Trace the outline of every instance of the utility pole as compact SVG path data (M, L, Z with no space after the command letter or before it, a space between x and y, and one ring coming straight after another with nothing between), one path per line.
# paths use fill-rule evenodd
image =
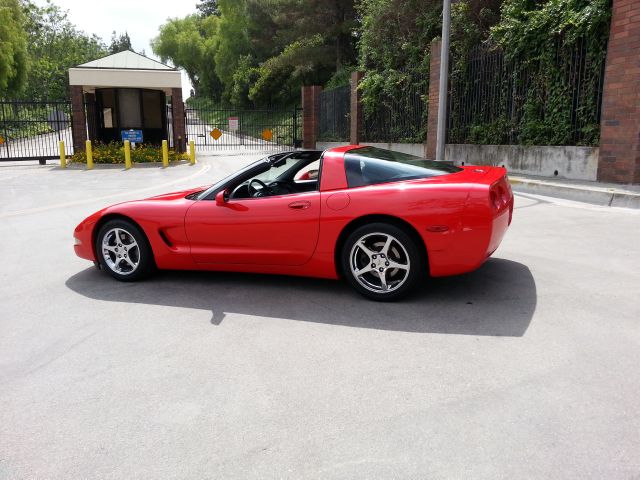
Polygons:
M451 17L450 13L451 7L451 0L443 0L443 11L441 43L440 73L439 86L439 96L437 126L436 149L436 160L444 161L445 153L446 129L447 111L446 111L448 87L449 61L450 25Z

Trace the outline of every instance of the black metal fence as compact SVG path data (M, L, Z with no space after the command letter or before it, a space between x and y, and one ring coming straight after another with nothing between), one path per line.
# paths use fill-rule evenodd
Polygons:
M588 49L586 41L582 40L569 47L558 45L544 63L540 58L508 59L501 50L487 46L479 46L466 54L463 62L454 62L454 68L451 74L447 136L447 143L508 144L597 145L599 141L599 131L604 73L604 58L593 58ZM455 65L462 65L457 71Z
M319 115L319 128L318 139L322 141L333 141L340 142L349 141L350 137L350 97L351 89L349 85L328 90L325 90L320 93L319 104L320 102Z
M42 101L38 102L26 101L0 101L0 161L35 159L50 159L59 157L59 141L64 141L67 153L73 153L71 127L71 105L69 101Z
M197 148L201 150L285 150L301 146L302 120L302 110L296 107L247 110L213 107L207 103L192 102L185 108L187 141L193 140Z
M426 140L428 113L427 107L428 95L428 72L405 72L398 79L393 92L380 92L376 97L376 101L371 105L365 105L363 123L363 140L367 142L391 142L420 143Z

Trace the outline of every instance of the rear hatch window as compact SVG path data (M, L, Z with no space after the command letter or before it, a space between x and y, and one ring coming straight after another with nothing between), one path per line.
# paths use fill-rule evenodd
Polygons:
M462 169L446 162L440 162L429 160L412 155L373 147L363 147L357 149L349 150L345 155L345 170L348 184L350 188L392 182L433 177L460 172Z

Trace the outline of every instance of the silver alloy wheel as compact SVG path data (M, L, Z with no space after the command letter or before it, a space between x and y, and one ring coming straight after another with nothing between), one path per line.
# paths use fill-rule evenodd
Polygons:
M408 280L411 265L407 251L400 241L386 233L377 232L364 235L353 245L349 258L351 273L358 283L368 290L377 293L390 293L401 287Z
M102 254L105 262L111 270L121 275L128 275L134 272L138 267L140 263L140 249L135 239L131 233L121 228L112 228L103 236L102 243Z

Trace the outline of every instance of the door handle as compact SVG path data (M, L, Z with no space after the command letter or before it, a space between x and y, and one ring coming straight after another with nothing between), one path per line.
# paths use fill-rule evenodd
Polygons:
M311 203L308 201L297 201L289 204L288 207L292 209L306 209L310 207Z

